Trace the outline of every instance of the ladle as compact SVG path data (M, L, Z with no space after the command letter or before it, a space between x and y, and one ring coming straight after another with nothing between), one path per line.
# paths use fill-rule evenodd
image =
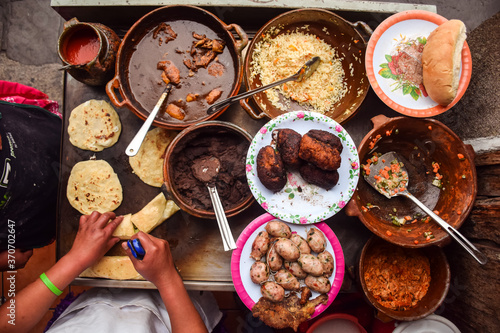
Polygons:
M212 114L219 109L242 99L247 98L255 94L271 88L278 85L288 82L293 80L299 82L307 78L316 70L319 65L321 61L320 57L315 56L304 64L297 73L289 77L275 82L246 92L229 98L222 101L214 104L207 109L207 114Z
M151 125L173 86L173 85L169 83L163 92L151 113L149 115L139 130L126 149L126 154L131 157L136 155L139 150L146 135Z
M487 257L482 253L470 242L461 234L455 229L422 203L407 190L409 183L409 178L408 173L401 160L395 152L388 152L378 157L377 163L370 164L370 172L364 176L365 180L376 190L390 199L395 196L404 196L412 200L419 207L433 219L473 257L477 261L481 264L487 263ZM380 175L385 173L381 170L388 170L389 180ZM397 164L393 171L391 165ZM390 169L385 169L387 167Z
M221 202L216 188L215 183L220 167L220 162L216 157L210 156L206 156L194 160L191 167L194 177L196 178L207 186L214 210L223 242L225 252L226 251L232 250L237 248L231 231Z

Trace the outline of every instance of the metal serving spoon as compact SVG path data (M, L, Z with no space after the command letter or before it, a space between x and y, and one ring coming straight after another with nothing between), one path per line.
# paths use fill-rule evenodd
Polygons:
M149 115L135 136L126 149L126 154L131 157L136 155L139 150L146 135L149 129L157 114L167 97L173 86L170 82L163 92L151 113Z
M226 251L232 250L237 248L221 202L215 185L215 181L220 168L220 162L216 157L210 156L202 157L194 160L191 167L194 177L206 184L212 203L216 217L223 242L225 252Z
M410 199L422 209L426 213L431 217L477 261L481 264L485 264L487 261L487 257L482 253L460 233L431 210L410 193L407 189L409 182L409 178L407 170L400 162L401 160L395 152L388 152L379 157L376 164L373 162L370 166L370 174L363 176L367 182L380 193L384 195L389 199L395 196L404 196ZM383 170L386 166L390 168L393 163L399 163L401 175L396 181L386 186L381 182L377 182L376 176L380 176L380 170Z
M319 65L321 61L320 56L315 56L304 64L297 73L289 77L275 82L246 92L229 98L220 102L214 104L207 109L207 114L212 114L219 109L235 102L276 86L293 80L299 82L307 78L316 70Z

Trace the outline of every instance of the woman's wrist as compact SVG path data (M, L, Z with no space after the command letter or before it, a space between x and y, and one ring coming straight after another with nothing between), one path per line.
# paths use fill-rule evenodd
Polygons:
M81 259L83 258L77 254L76 254L70 250L66 255L62 257L59 261L63 264L66 269L77 277L79 275L86 269L91 266Z
M163 274L159 280L153 282L159 291L163 294L170 295L174 295L178 292L179 288L184 288L184 285L182 279L178 273L175 270L173 273L167 274Z

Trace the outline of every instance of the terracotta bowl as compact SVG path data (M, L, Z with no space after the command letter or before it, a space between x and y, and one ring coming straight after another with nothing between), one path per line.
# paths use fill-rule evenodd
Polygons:
M345 73L344 81L348 89L346 95L338 102L333 105L325 114L339 123L344 123L354 115L364 100L369 89L369 82L367 78L365 66L365 56L366 44L358 29L369 35L372 31L366 23L360 21L352 23L335 14L328 10L316 8L302 8L285 12L270 20L257 32L249 44L244 63L244 76L245 84L248 89L255 89L262 86L259 74L252 78L251 74L253 70L252 59L253 55L256 51L256 46L265 38L262 36L271 35L275 37L297 29L301 32L314 35L323 40L336 50L341 59L342 66ZM264 91L240 101L241 105L253 119L261 119L265 117L274 118L285 112L274 106L268 98ZM294 101L290 101L290 105L286 111L296 111L305 110L303 106Z
M409 175L409 191L430 209L439 212L439 216L456 229L461 226L472 208L477 192L477 180L472 147L463 143L451 130L439 121L431 119L402 117L388 118L380 114L372 119L374 127L364 138L358 148L361 164L365 163L368 158L372 157L374 152L382 153L394 151L402 158ZM368 229L378 236L389 242L406 247L423 247L431 245L442 246L450 241L449 235L432 220L426 222L420 221L428 216L411 201L404 197L396 197L388 199L372 188L365 180L361 179L353 196L346 209L346 213L351 216L358 216ZM435 175L431 162L437 162L440 166L439 172L442 176L442 189L432 185ZM410 216L412 221L418 220L400 227L392 224L390 215L401 217ZM431 232L434 238L429 239L423 234ZM464 155L461 160L459 154Z
M405 321L414 321L425 317L433 313L442 303L446 297L450 284L450 270L448 262L442 249L434 246L418 249L414 249L402 248L406 251L417 251L424 255L429 259L431 280L426 294L413 308L402 311L398 311L384 307L380 304L368 289L364 277L367 261L368 254L372 253L377 248L381 246L396 247L398 246L387 242L374 235L364 246L360 257L358 271L358 277L365 296L370 303L377 309L379 319L385 315L393 319Z
M215 183L227 217L234 216L249 207L253 202L253 196L246 181L245 164L245 157L252 138L249 134L241 128L231 123L220 121L207 121L189 127L180 132L169 145L165 153L164 166L164 176L165 182L163 187L166 191L166 195L170 197L181 209L194 216L203 218L216 219L211 203L207 205L210 200L209 192L205 184L194 178L191 169L192 161L199 157L206 156L214 156L219 158L221 165L218 177ZM241 197L233 203L228 200L238 196L233 193L235 188L241 189ZM235 165L225 157L220 157L220 154L238 157L238 161ZM228 177L241 180L236 184L227 182ZM217 145L211 138L222 138ZM204 201L205 204L200 205L200 201Z
M158 8L143 16L128 30L119 47L116 60L115 76L106 84L106 92L114 106L128 108L141 119L145 120L153 109L166 86L161 77L161 72L157 68L157 62L169 59L180 71L181 82L173 87L168 95L166 104L173 103L182 108L186 114L185 119L179 120L159 112L152 125L179 131L194 124L214 119L220 116L227 108L223 108L210 115L206 114L206 109L210 106L205 98L209 92L216 88L222 91L221 100L237 94L240 88L243 74L241 54L248 42L248 37L242 28L235 24L226 24L213 14L204 9L195 6L173 5ZM183 62L192 59L185 51L190 49L194 40L193 32L210 38L223 40L225 44L224 51L217 55L218 61L225 68L221 75L209 74L209 68L198 68L195 74ZM177 36L169 42L161 30L156 30L163 24L170 26ZM186 96L191 93L200 95L189 103ZM154 38L155 31L158 31L160 37Z

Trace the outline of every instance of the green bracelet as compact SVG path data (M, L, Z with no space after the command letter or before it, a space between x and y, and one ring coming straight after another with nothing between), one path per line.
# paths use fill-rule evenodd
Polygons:
M63 292L54 285L49 279L44 272L40 276L41 281L48 287L48 289L52 291L56 296L60 296Z

